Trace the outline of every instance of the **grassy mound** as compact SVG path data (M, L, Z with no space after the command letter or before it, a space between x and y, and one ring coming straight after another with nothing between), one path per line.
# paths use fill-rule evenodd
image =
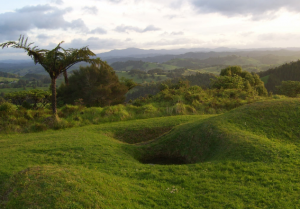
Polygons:
M18 173L10 179L10 181L4 185L5 195L3 199L2 206L8 208L87 208L99 208L104 206L105 204L110 205L108 200L112 198L114 194L113 191L122 189L118 184L105 174L92 172L86 169L76 169L68 167L48 166L44 166L40 167L35 167L26 169ZM100 179L103 181L96 181Z
M62 130L23 134L0 135L0 208L166 208L299 208L300 176L299 170L300 162L298 135L299 118L293 116L299 115L300 100L289 99L252 104L234 110L222 115L200 116L176 116L108 123ZM157 134L150 131L161 130L167 127L172 128L170 132ZM144 129L149 130L146 137L140 134ZM138 159L147 164L140 163Z
M143 142L147 142L157 138L169 132L173 127L184 123L191 122L211 117L213 115L190 115L184 116L175 116L158 118L146 119L141 119L137 121L130 121L114 123L108 123L101 125L101 132L108 136L112 137L126 143L130 144L134 144Z
M298 156L298 149L300 134L300 121L298 116L300 115L300 99L286 99L284 100L260 102L243 106L219 116L209 118L205 120L201 120L174 128L169 134L164 136L150 144L144 145L145 154L141 157L140 161L146 163L172 164L189 163L193 163L207 161L221 160L258 161L266 162L275 161L285 156L293 157Z

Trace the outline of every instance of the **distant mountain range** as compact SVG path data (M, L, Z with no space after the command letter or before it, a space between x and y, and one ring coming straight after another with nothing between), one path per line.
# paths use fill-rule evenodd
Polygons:
M119 50L112 50L108 52L98 54L96 55L104 59L105 58L115 58L130 57L139 58L152 57L162 55L177 55L186 53L191 52L206 52L213 51L217 52L230 51L240 51L237 49L228 48L224 47L220 47L220 48L211 49L207 48L194 48L188 49L184 48L178 49L173 49L169 50L163 49L159 50L151 49L147 50L136 48L130 48Z
M210 58L218 58L222 57L233 56L233 55L242 57L258 59L267 59L269 62L264 64L276 63L280 60L284 60L289 61L296 60L300 58L300 48L296 48L278 49L274 48L264 49L246 49L222 48L211 49L207 48L180 49L166 50L152 50L154 49L147 50L135 48L127 48L129 49L117 50L113 50L108 52L97 54L97 56L106 61L110 64L118 62L137 61L141 61L151 63L160 63L158 64L169 62L173 60L177 59L177 63L179 62L178 59L192 59L199 60L196 62ZM34 65L31 59L25 60L0 60L0 71L5 72L13 73L17 74L18 73L22 76L28 73L47 74L40 65ZM85 63L79 63L75 65L69 70L78 69L80 65L88 65ZM217 60L210 60L214 62ZM172 61L172 65L174 62ZM274 61L273 63L272 58Z
M96 55L110 64L117 62L136 61L150 62L161 63L167 62L173 59L193 59L202 60L210 58L222 57L234 55L245 57L257 58L257 57L273 55L273 56L288 57L300 58L300 49L293 48L293 50L281 49L261 49L253 50L247 49L243 50L224 48L218 48L219 51L200 51L188 52L180 54L151 54L151 56L144 51L148 50L142 50L140 55L131 55L130 57L130 52L136 51L138 50L129 51L131 50L119 50L118 52L119 56L107 56L109 55L113 55L114 51L108 52L103 57L101 53ZM165 50L167 52L173 52ZM187 49L182 49L185 50Z
M191 48L169 49L170 50L163 49L159 50L151 49L148 50L136 48L130 48L118 50L110 50L112 51L97 54L97 57L98 56L104 59L117 58L131 57L138 58L153 57L161 55L176 55L185 54L189 52L235 52L246 51L244 52L251 51L278 51L282 50L293 51L300 51L300 48L269 48L247 49L241 49L222 47L218 47L220 48Z

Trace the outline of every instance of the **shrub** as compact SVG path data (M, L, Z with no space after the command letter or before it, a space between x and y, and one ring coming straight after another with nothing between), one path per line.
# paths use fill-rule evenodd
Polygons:
M15 110L14 105L8 102L4 102L0 104L0 115L6 115L11 113Z
M142 105L143 113L147 114L150 113L156 113L158 111L156 107L155 108L152 104L148 104L143 106Z
M130 116L126 109L124 105L117 105L113 106L109 106L104 108L102 112L102 116L105 117L112 117L112 118L114 117L119 119L122 120Z
M280 94L290 97L297 97L298 94L300 94L300 82L298 81L282 81L281 85L276 87L278 88L277 89L279 93Z

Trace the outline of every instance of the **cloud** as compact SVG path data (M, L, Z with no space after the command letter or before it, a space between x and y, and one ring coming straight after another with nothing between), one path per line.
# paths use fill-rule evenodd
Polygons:
M51 3L58 4L58 5L62 5L64 2L61 0L51 0Z
M51 38L50 36L43 34L39 34L37 37L38 39L43 40Z
M107 32L107 31L99 27L98 27L94 29L89 32L89 34L106 34Z
M180 31L182 32L172 32L171 35L184 35L184 32Z
M148 47L151 46L161 46L159 47L166 46L170 46L187 45L185 46L194 45L192 46L197 45L205 43L204 42L200 40L196 39L180 38L172 39L168 38L168 39L163 38L163 39L157 41L153 41L145 43L144 45Z
M162 36L175 36L184 35L184 32L180 31L176 32L174 31L170 33L169 32L165 32L160 35Z
M145 29L137 28L139 27L130 26L120 25L122 26L117 26L115 29L115 31L122 33L129 33L131 31L139 33L143 33L153 31L157 31L162 29L156 27L152 25L147 26Z
M111 39L101 39L97 37L91 37L87 39L74 39L69 43L65 43L63 47L66 48L81 48L87 46L92 50L108 49L115 48L119 48L124 46L125 42L121 40Z
M90 7L86 6L81 9L83 10L85 14L89 14L96 15L98 14L98 8L94 6L92 6Z
M165 15L164 17L168 19L172 19L182 17L179 15Z
M112 3L119 3L123 1L124 0L106 0Z
M59 9L55 7L48 5L39 5L35 6L28 6L18 9L13 12L8 12L0 14L0 40L10 39L13 37L17 37L21 34L28 32L33 29L43 29L52 30L61 29L65 30L70 29L75 30L84 31L88 30L84 22L80 19L69 21L65 20L64 15L73 10L70 7L65 9Z
M146 27L142 32L154 31L158 31L161 29L152 25L150 25Z
M273 15L281 9L286 9L293 12L300 12L300 1L296 0L253 0L249 1L237 0L190 0L195 9L200 13L219 13L229 17L239 15L246 16L251 15L255 20L262 19L266 19L269 15Z
M262 34L258 35L258 40L260 40L266 42L282 41L286 41L295 40L295 41L299 40L300 36L299 34L291 33L264 33L266 34Z

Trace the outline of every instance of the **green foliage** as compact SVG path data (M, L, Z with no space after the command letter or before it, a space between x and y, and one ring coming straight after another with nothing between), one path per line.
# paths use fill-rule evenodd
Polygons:
M161 69L157 68L156 69L152 69L147 71L147 73L152 74L158 74L162 75L165 74L165 71Z
M126 86L127 86L128 90L130 90L136 86L137 86L137 83L134 82L133 79L129 79L127 78L121 77L120 82Z
M298 97L296 96L300 95L300 81L282 81L281 85L277 87L279 94L280 94L290 97Z
M228 89L244 89L245 86L243 78L238 75L234 74L233 76L221 76L216 79L217 80L212 80L212 88L221 89L221 88Z
M203 90L200 86L195 86L189 87L188 81L181 81L176 84L169 84L169 85L165 83L161 85L161 90L158 94L144 97L137 99L132 102L133 106L142 107L147 104L153 104L162 112L169 115L176 114L200 114L209 113L207 114L220 113L241 106L245 104L254 102L256 101L269 99L270 98L257 96L252 92L240 88L226 89L223 88L219 89L209 89ZM225 77L230 77L226 76L222 76Z
M210 79L215 78L215 76L211 74L203 73L196 73L198 74L187 76L183 76L176 78L171 79L160 82L154 83L148 83L136 86L133 90L128 92L126 96L126 101L132 100L136 99L140 97L146 97L149 95L154 95L158 93L160 91L166 88L169 88L169 86L178 85L178 82L183 82L181 81L187 82L188 80L189 85L194 86L196 85L204 88L208 88L210 84Z
M84 104L88 106L102 106L113 105L123 103L125 99L125 95L130 87L131 88L136 84L131 80L127 80L120 82L113 69L108 66L104 66L98 67L94 65L90 65L92 66L82 67L78 70L73 71L73 73L69 79L69 85L61 85L57 91L59 99L67 104L74 104L74 100L83 99Z
M4 72L0 71L0 77L11 78L18 78L19 76L15 74L11 73Z
M137 69L132 69L131 72L130 70L128 74L131 75L136 75L137 74L138 75L143 74L143 75L147 74L147 72Z
M115 62L111 64L112 68L116 71L128 70L130 71L134 70L138 73L144 74L142 72L146 73L145 71L155 69L172 70L177 68L176 66L165 64L160 64L152 62L135 61L129 60L131 61L121 62ZM143 71L141 72L139 71Z
M232 76L236 75L241 76L242 72L242 68L239 66L230 66L226 68L222 70L221 69L220 76Z
M260 96L266 96L269 94L268 93L264 86L264 83L260 80L258 75L254 73L250 73L245 71L242 71L242 68L238 66L231 66L221 70L220 76L215 79L212 79L212 85L211 83L212 88L221 89L241 89L253 94L256 94Z
M36 89L35 90L25 91L21 91L9 93L5 95L5 97L8 101L9 100L19 108L22 106L28 109L34 109L43 108L50 103L51 99L51 94L49 91L45 91Z
M0 105L0 115L2 116L10 114L16 109L14 107L11 103L7 102L1 102Z
M0 44L0 47L4 48L6 47L19 48L24 49L27 53L33 60L35 64L41 64L42 66L49 75L51 79L52 99L52 110L54 115L58 114L57 113L56 106L56 80L59 75L66 72L70 67L77 63L82 62L87 62L93 64L97 64L103 66L108 66L107 62L103 62L99 57L94 59L90 57L95 56L95 55L88 47L84 47L80 49L72 49L74 48L66 49L62 48L61 45L64 41L60 42L53 50L40 49L39 50L37 46L31 47L32 43L27 43L28 39L21 35L18 41L19 42L11 41Z
M259 73L260 77L266 77L267 81L265 85L268 91L271 91L275 93L278 93L278 88L277 90L276 86L280 86L282 81L300 81L300 60L292 62L286 63L275 68L270 69L266 71L262 72Z

